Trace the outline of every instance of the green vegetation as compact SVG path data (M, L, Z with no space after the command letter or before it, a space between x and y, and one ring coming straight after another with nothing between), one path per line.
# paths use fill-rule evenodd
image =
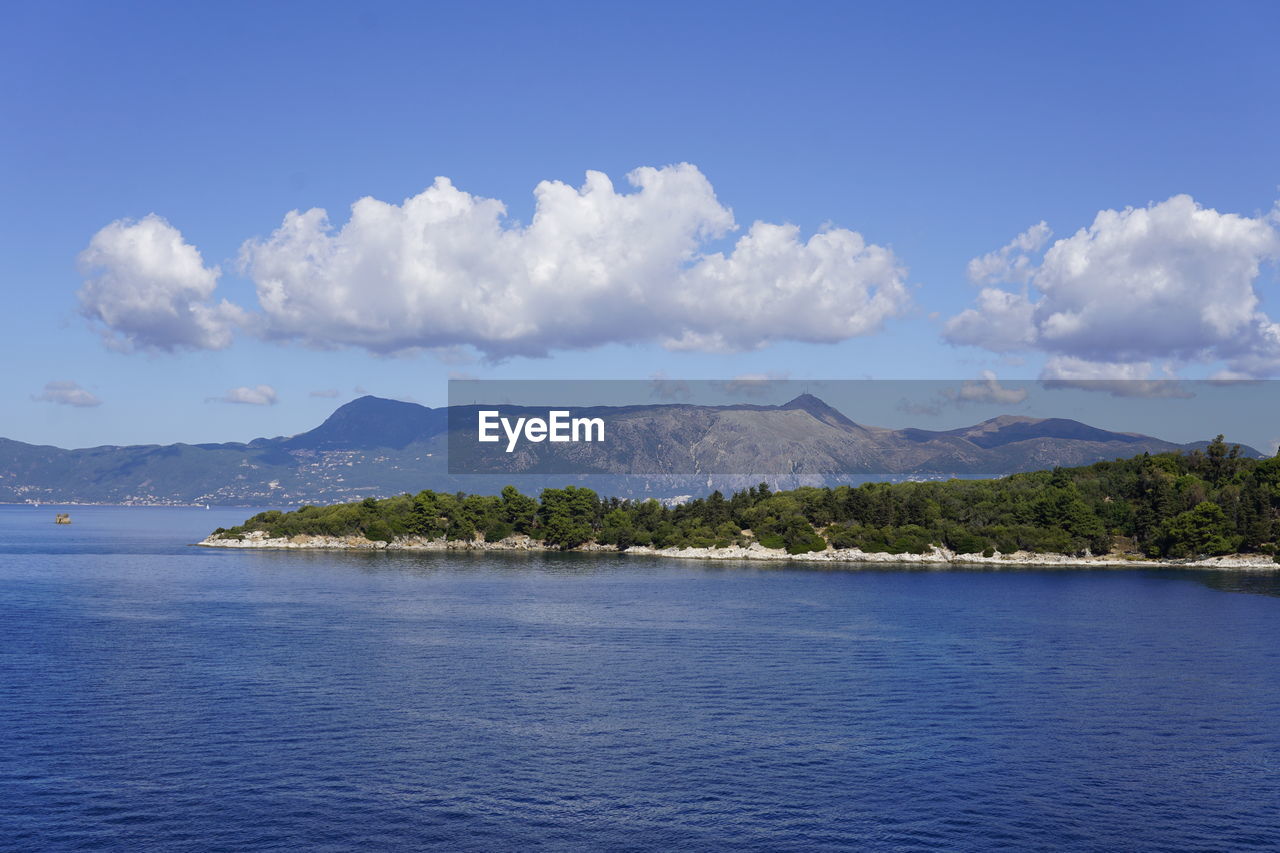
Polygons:
M1129 553L1155 557L1181 557L1246 552L1275 553L1280 511L1280 459L1250 460L1219 437L1203 452L1148 455L1076 468L1018 474L1000 479L803 488L775 493L765 483L725 498L720 492L671 508L654 501L603 499L587 488L546 489L537 501L508 486L499 497L431 492L325 507L308 506L291 513L264 512L219 535L233 538L255 529L276 537L307 535L359 536L387 542L401 536L493 541L520 533L565 550L593 541L623 549L642 544L660 547L722 547L755 541L796 554L833 547L897 554L925 552L937 544L961 553L1009 553L1020 550L1073 555L1105 553L1115 545Z

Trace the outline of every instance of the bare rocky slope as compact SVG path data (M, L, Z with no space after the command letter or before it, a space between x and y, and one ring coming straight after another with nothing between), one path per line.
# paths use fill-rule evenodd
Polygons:
M741 488L764 479L778 486L890 479L991 476L1202 446L1180 445L1149 436L1103 430L1072 420L1005 416L949 431L895 430L859 424L807 393L781 406L672 404L574 409L574 415L606 417L609 427L608 441L598 444L525 444L512 454L495 453L464 460L477 475L450 476L446 462L450 433L474 427L476 407L434 408L368 396L343 405L317 428L291 437L264 438L245 443L108 446L71 450L0 439L0 501L270 505L341 502L422 490L495 493L510 481L529 494L545 486L586 485L608 495L669 497ZM504 415L542 414L546 411L502 406ZM455 449L474 447L474 441L454 441Z

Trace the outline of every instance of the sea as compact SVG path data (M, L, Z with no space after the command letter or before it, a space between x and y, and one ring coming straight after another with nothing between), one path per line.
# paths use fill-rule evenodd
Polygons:
M1204 851L1280 849L1280 574L1150 570L944 570L711 562L604 554L304 552L205 549L191 544L252 514L252 509L0 506L0 850L238 851L468 850L697 851L949 850Z

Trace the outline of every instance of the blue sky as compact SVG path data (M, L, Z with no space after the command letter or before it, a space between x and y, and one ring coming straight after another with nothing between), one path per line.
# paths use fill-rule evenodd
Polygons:
M0 42L4 251L0 436L59 446L246 439L306 430L357 390L442 405L449 375L512 378L726 378L747 374L816 378L1125 378L1277 375L1276 202L1280 195L1280 86L1272 41L1280 20L1275 4L645 4L34 4L12 9ZM335 237L363 196L398 206L440 177L476 200L500 199L499 240L478 221L388 249L377 226ZM547 207L543 232L527 234L540 181L582 188L589 169L613 180L607 208L564 212L572 222L599 214L602 230L556 245L564 223ZM333 232L317 226L293 241L269 240L291 210L326 209ZM204 320L163 327L132 295L176 292L174 306ZM407 271L400 250L415 258L454 250L446 280ZM306 247L323 238L335 257L360 256L350 268L332 259L298 274ZM971 275L969 261L999 250L1043 220L1053 235L1028 238ZM135 250L140 235L177 249L164 270ZM627 174L651 166L671 190L630 187ZM290 310L271 313L258 292L277 278ZM777 245L767 264L737 245L750 235ZM522 326L498 309L514 296L530 300ZM422 222L409 218L389 230L410 242ZM775 281L789 275L795 294L777 302ZM754 222L796 226L798 233L753 231ZM256 239L256 265L240 266L242 246Z

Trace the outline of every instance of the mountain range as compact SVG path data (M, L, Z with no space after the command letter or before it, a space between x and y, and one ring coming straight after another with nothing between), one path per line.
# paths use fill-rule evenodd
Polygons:
M1179 444L1140 434L1104 430L1070 419L1003 416L953 430L891 429L862 425L808 393L782 405L699 406L682 403L573 409L574 416L606 417L610 440L596 444L524 444L514 453L483 453L464 459L461 452L476 446L472 440L459 440L464 425L474 427L477 406L432 408L367 395L343 405L316 428L290 437L262 438L245 443L104 446L71 450L0 439L0 502L45 502L266 505L340 502L421 490L495 492L510 481L526 492L577 482L611 494L667 498L719 488L727 490L766 480L781 487L810 483L1000 475L1136 455L1204 447L1208 442ZM547 410L495 405L505 415L544 414ZM447 457L452 432L456 471L463 465L475 474L450 474Z

